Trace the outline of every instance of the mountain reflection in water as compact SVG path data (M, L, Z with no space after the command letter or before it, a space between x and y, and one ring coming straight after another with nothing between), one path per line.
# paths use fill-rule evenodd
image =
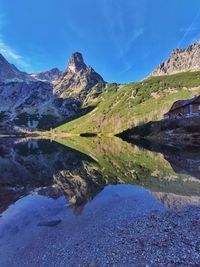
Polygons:
M146 143L142 144L144 148L129 144L117 138L79 138L77 137L53 141L45 140L34 140L28 141L24 140L4 139L0 139L0 214L8 208L8 207L19 199L27 195L43 195L51 198L56 199L63 195L66 197L66 201L77 215L81 212L85 204L91 201L107 184L121 184L140 185L151 191L154 196L161 202L169 207L179 205L193 201L195 203L200 203L200 160L200 156L197 149L191 148L186 150Z

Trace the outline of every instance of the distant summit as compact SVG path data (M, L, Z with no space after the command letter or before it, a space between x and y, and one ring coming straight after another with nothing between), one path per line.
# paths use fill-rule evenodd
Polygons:
M186 48L178 48L174 50L173 50L171 55L165 62L161 62L157 68L151 73L151 76L159 76L169 74L174 74L179 72L192 71L196 71L200 70L200 40L197 41L197 42L191 45Z
M60 78L56 84L54 88L54 93L64 98L67 96L71 96L80 94L80 93L84 94L89 92L93 87L99 84L100 85L105 84L105 82L101 76L91 67L86 65L83 58L82 54L78 52L74 52L68 62L68 64L66 70Z
M62 70L61 72L58 68L55 68L51 69L51 70L38 73L35 73L31 74L32 77L38 80L45 81L53 82L57 80L59 80L57 79L61 76L62 72Z

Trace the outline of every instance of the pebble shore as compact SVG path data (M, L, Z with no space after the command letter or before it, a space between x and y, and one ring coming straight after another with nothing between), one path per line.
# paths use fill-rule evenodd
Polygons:
M118 267L153 266L200 266L200 206L196 205L187 205L186 207L173 209L163 209L163 206L155 202L150 193L139 187L128 187L124 185L122 186L110 186L91 203L87 206L82 215L77 216L72 214L68 208L67 212L62 198L58 201L49 200L45 198L46 205L42 197L42 206L40 203L40 198L29 198L24 202L29 204L22 214L14 222L11 217L10 222L0 236L0 266L5 267L79 267L107 267L114 266ZM27 216L29 210L30 218Z
M67 240L65 244L60 239L54 240L56 244L49 247L52 249L46 249L41 255L42 248L29 247L29 251L28 255L32 257L31 264L26 255L27 249L24 255L24 260L26 259L21 266L30 266L79 267L104 267L117 266L115 267L144 266L146 267L151 266L200 266L200 208L196 207L190 207L180 211L169 211L162 213L155 212L150 215L139 218L134 221L130 221L126 224L118 222L118 225L112 225L102 224L100 229L90 226L89 233L84 229L83 233L79 235L78 239ZM49 240L51 239L49 236L51 230L47 234Z

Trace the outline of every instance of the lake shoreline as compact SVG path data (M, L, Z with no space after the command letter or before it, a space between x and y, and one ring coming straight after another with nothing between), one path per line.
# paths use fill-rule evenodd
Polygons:
M119 137L126 141L134 143L134 140L147 140L155 142L162 144L166 144L183 145L200 147L200 117L195 117L193 118L173 119L169 119L157 121L151 121L147 123L128 129L117 135Z
M16 250L12 256L6 259L0 254L0 263L7 267L15 258L15 266L56 266L65 267L63 266L77 267L118 266L116 267L127 266L192 266L198 266L200 261L200 239L199 235L200 207L190 206L186 208L178 210L156 211L135 218L131 217L125 221L122 217L118 215L118 221L113 224L107 224L113 219L106 220L105 223L100 221L92 222L89 220L87 225L82 225L82 231L76 234L76 227L69 235L66 222L62 221L58 224L52 227L38 227L38 235L35 231L36 236L32 237L25 246L21 246Z

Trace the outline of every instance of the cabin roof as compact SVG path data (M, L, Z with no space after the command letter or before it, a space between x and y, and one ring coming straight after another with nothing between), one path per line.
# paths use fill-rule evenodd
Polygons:
M187 106L193 103L198 102L200 103L200 95L198 96L196 96L191 99L187 100L179 100L173 103L173 104L170 110L168 110L170 111L164 114L166 115L172 111L173 111L182 107Z

